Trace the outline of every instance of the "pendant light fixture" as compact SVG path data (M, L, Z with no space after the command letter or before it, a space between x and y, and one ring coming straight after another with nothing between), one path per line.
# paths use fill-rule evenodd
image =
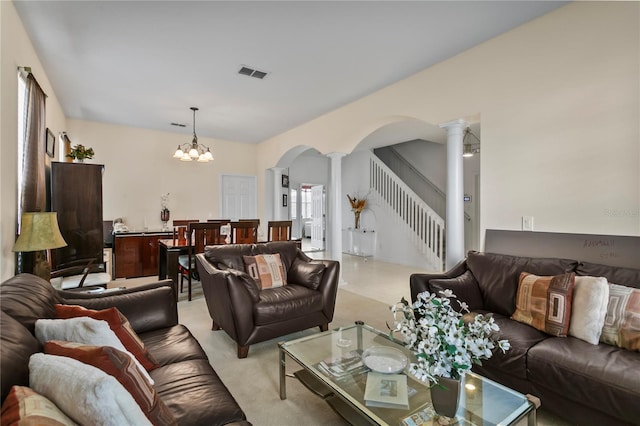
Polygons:
M214 160L212 153L208 147L198 143L195 125L195 114L198 110L197 106L189 108L193 111L193 138L191 143L186 143L178 146L173 156L173 158L179 159L181 161L194 161L205 163Z
M471 132L469 127L467 127L464 132L463 141L463 154L462 156L466 158L471 157L475 154L480 153L480 141L478 137L477 137ZM469 134L473 139L478 142L469 141Z

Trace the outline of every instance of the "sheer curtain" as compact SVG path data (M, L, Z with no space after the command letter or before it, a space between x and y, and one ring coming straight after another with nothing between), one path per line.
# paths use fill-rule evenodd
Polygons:
M45 211L46 201L45 169L46 141L46 132L45 113L46 95L31 73L25 76L19 73L19 79L23 80L19 86L23 93L19 94L18 171L18 213L17 217L18 223L17 230L20 231L22 212ZM32 253L17 253L17 272L32 271Z

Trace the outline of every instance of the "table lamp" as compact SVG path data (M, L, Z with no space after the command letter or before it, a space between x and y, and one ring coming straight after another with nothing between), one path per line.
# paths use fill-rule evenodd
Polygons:
M33 273L50 282L51 266L49 260L50 249L63 247L67 245L59 230L56 212L31 212L22 214L21 232L13 248L13 252L36 252Z

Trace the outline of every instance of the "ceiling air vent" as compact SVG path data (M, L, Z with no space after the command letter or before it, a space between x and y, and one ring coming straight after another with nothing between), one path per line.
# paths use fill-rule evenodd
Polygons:
M264 79L267 75L269 73L262 71L258 70L245 66L241 66L240 70L238 72L239 74L248 76L260 79Z
M169 123L173 126L182 127L186 127L186 124L179 123L173 122L171 123Z

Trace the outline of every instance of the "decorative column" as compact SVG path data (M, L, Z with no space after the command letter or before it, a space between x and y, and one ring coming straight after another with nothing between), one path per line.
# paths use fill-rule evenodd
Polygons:
M447 131L447 163L446 206L446 220L445 224L446 234L445 240L446 248L446 269L448 270L465 257L464 246L464 193L463 150L463 141L464 129L469 125L463 120L459 119L439 125Z
M336 152L325 154L331 159L330 168L330 185L328 193L328 211L329 215L327 223L327 236L329 236L330 250L330 255L332 259L341 262L342 260L342 211L341 207L342 203L342 158L347 154Z
M274 221L282 220L282 216L281 214L282 210L281 201L281 184L282 176L284 168L278 167L274 167L270 169L273 175L273 214L272 216Z

